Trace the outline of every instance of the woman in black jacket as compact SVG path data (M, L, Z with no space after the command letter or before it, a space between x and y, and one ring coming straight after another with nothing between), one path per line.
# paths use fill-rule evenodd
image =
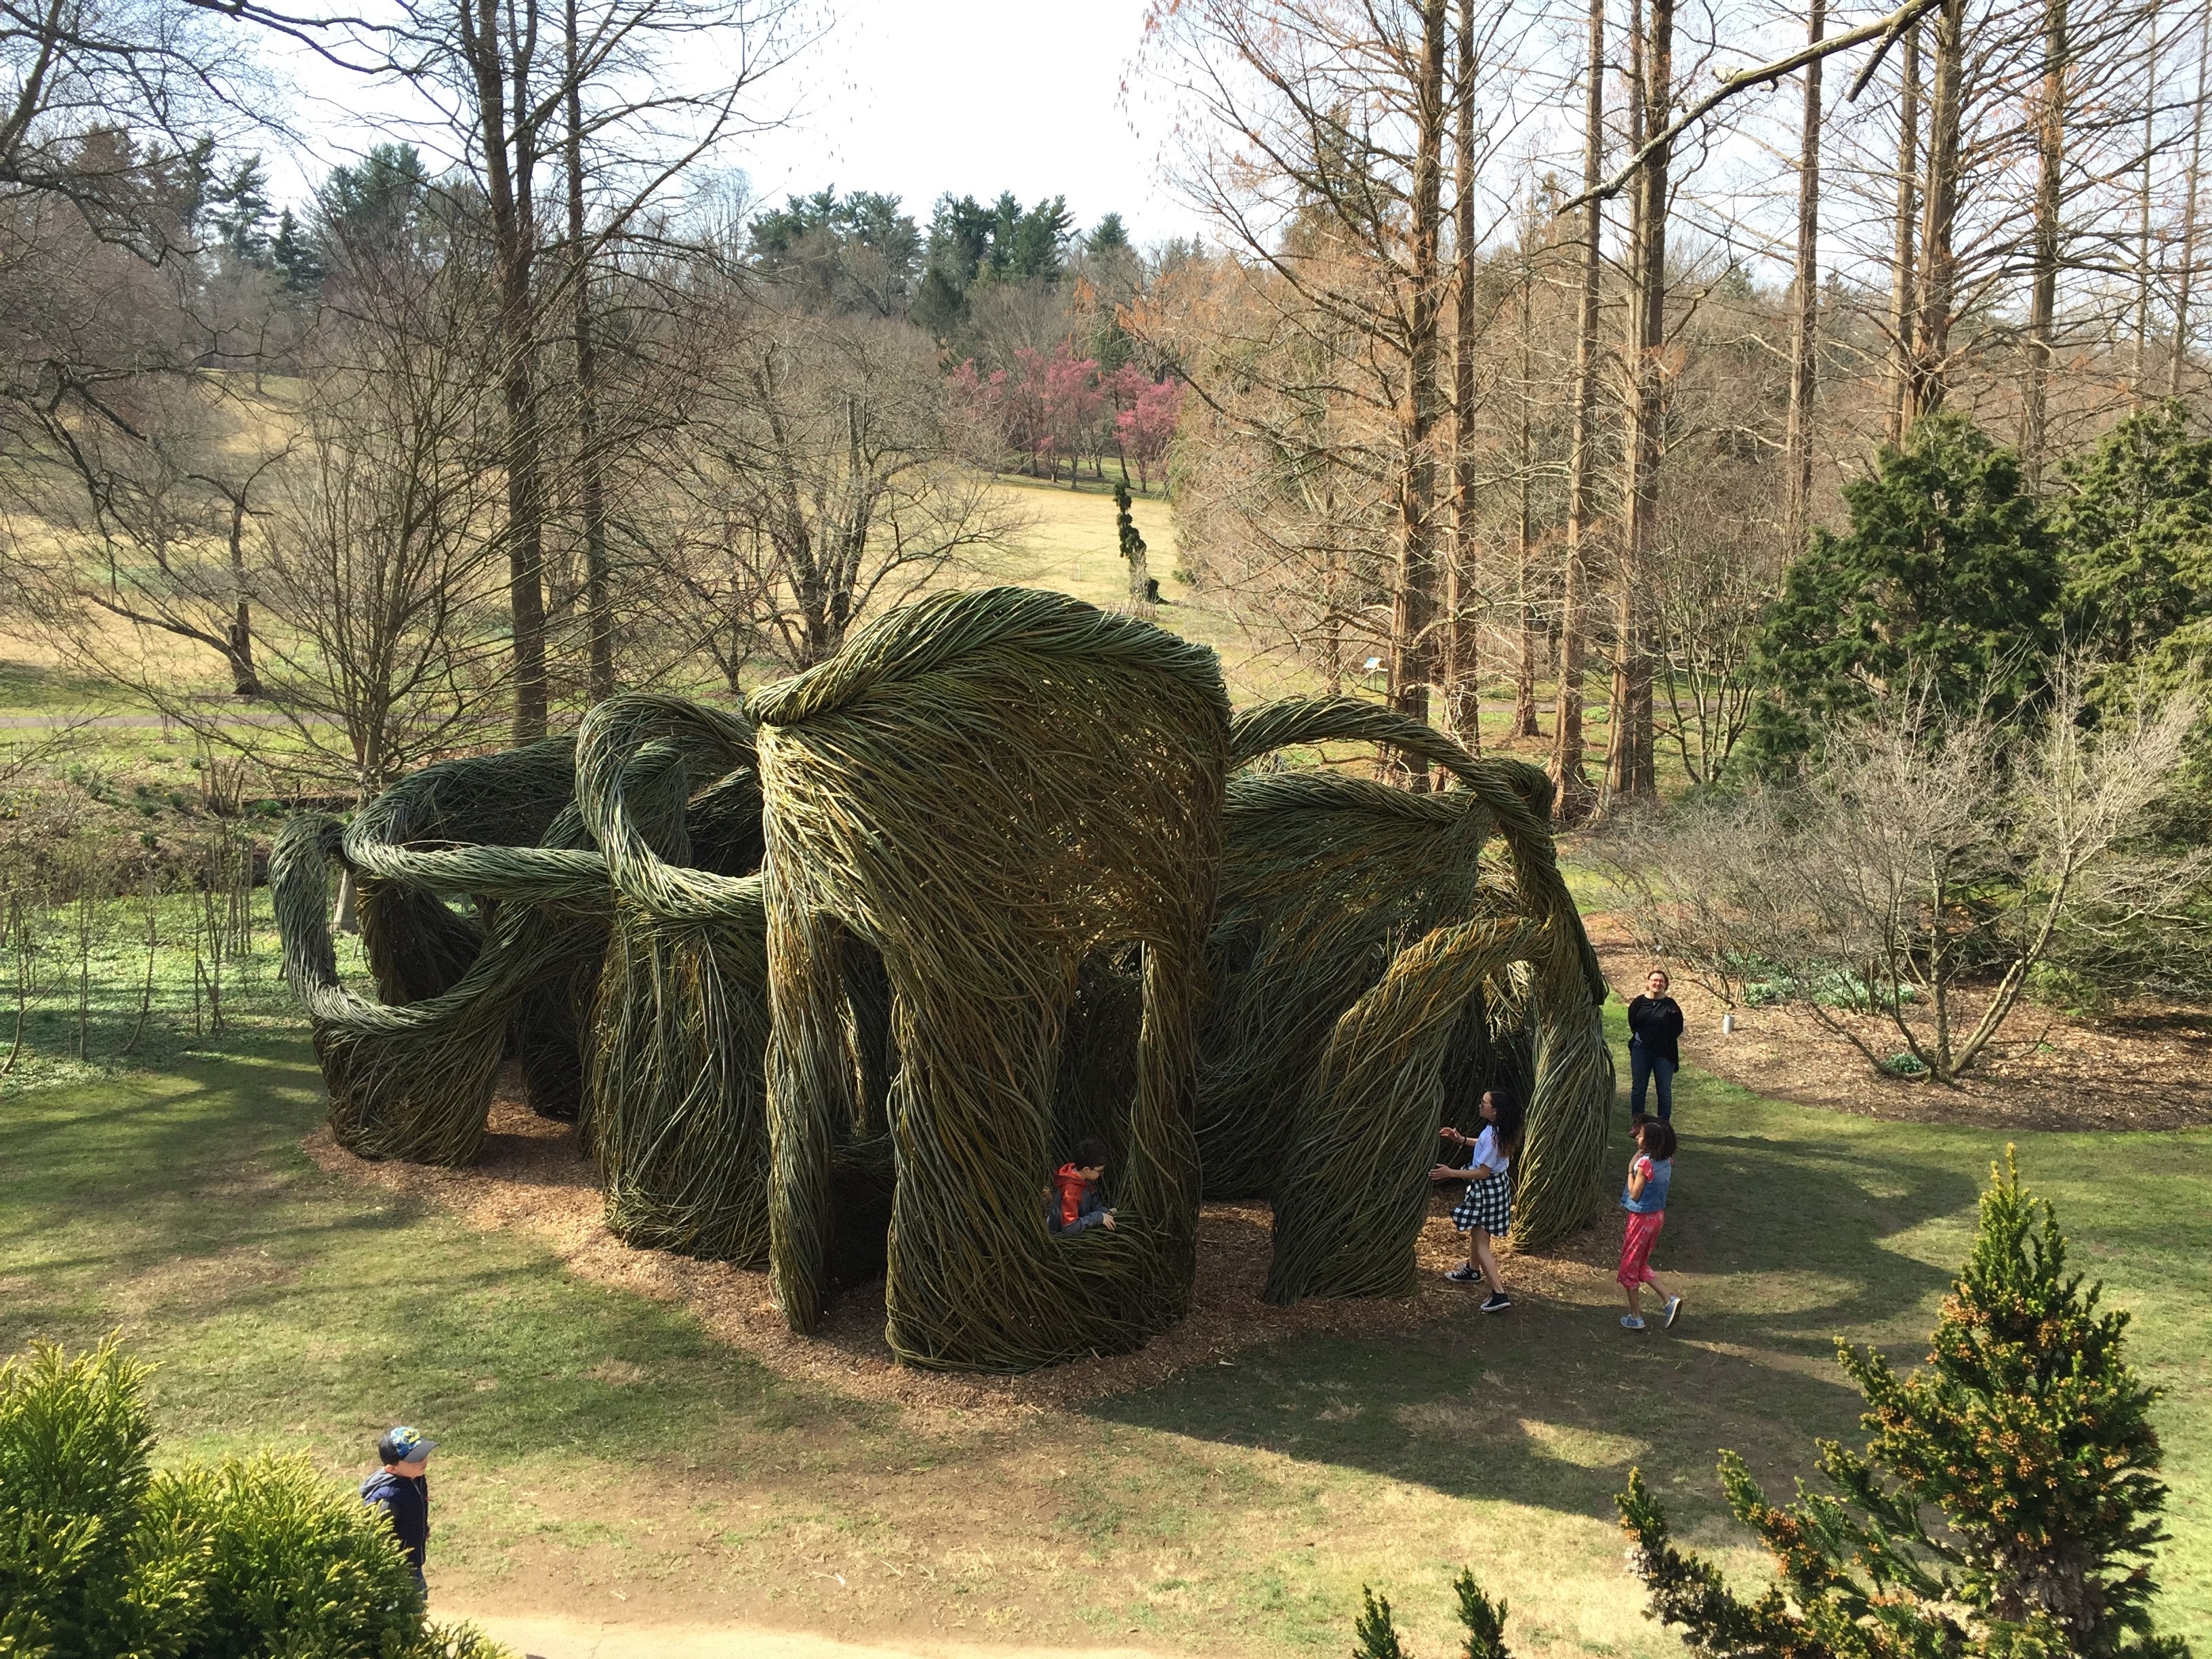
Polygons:
M1678 1040L1685 1026L1681 1009L1668 994L1670 981L1664 970L1654 969L1647 978L1647 994L1634 998L1628 1006L1632 1113L1639 1116L1645 1115L1647 1084L1656 1083L1656 1114L1661 1121L1671 1120L1673 1078L1680 1062Z

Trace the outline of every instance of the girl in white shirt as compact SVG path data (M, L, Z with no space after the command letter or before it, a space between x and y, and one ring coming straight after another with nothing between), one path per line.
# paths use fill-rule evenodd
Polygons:
M1471 1163L1463 1168L1439 1163L1431 1169L1431 1180L1466 1182L1466 1191L1451 1212L1455 1226L1469 1236L1469 1261L1445 1274L1453 1283L1486 1283L1490 1292L1480 1308L1488 1313L1504 1312L1512 1305L1497 1265L1491 1241L1510 1231L1511 1219L1510 1166L1521 1146L1524 1111L1510 1091L1498 1089L1485 1092L1479 1109L1486 1127L1473 1139L1451 1127L1441 1131L1443 1139L1474 1149Z

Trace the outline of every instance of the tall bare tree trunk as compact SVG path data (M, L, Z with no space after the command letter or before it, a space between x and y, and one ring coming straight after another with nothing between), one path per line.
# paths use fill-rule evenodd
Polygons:
M1540 736L1535 696L1535 622L1530 598L1529 580L1534 528L1534 375L1533 263L1525 242L1534 228L1533 215L1523 238L1519 300L1519 388L1516 447L1517 522L1516 543L1516 601L1518 633L1514 704L1509 732L1515 738Z
M1916 225L1918 213L1920 73L1920 26L1917 21L1905 33L1900 46L1899 130L1891 300L1887 436L1892 445L1901 445L1910 422L1917 315Z
M1455 324L1453 407L1454 531L1449 588L1447 694L1448 725L1452 734L1474 750L1480 751L1479 626L1468 615L1476 556L1475 351L1478 334L1475 255L1474 0L1460 0L1453 93L1455 138Z
M574 379L580 493L586 556L586 599L589 645L589 696L594 702L614 695L613 629L604 497L604 459L600 447L596 380L596 355L585 204L579 23L576 0L566 0L566 162L574 316Z
M1437 368L1441 289L1440 234L1447 0L1424 0L1422 52L1416 89L1417 141L1411 204L1407 377L1401 434L1405 453L1400 484L1400 555L1395 586L1389 681L1391 707L1425 722L1429 718L1437 592L1435 551L1436 441L1441 392ZM1425 786L1425 765L1408 768L1415 787Z
M1801 148L1791 378L1786 433L1786 538L1791 556L1804 549L1809 533L1813 480L1812 423L1817 373L1819 283L1818 268L1820 148L1822 123L1822 59L1815 58L1806 67ZM1825 0L1808 0L1808 43L1818 44L1825 34Z
M1637 187L1628 353L1632 379L1622 545L1618 567L1613 684L1607 766L1607 792L1613 800L1632 800L1653 794L1652 678L1644 587L1655 528L1657 477L1663 441L1666 260L1669 146L1655 147L1639 172ZM1632 38L1631 65L1641 68L1638 117L1631 125L1641 142L1665 131L1671 110L1673 0L1650 0L1647 39Z
M1589 0L1585 90L1584 199L1581 226L1581 270L1570 462L1569 507L1555 701L1554 744L1552 762L1555 813L1563 823L1578 823L1589 812L1593 795L1584 768L1583 696L1586 556L1593 525L1592 501L1596 461L1595 434L1601 276L1601 204L1595 193L1601 180L1603 152L1606 0Z
M2048 444L2047 398L2052 364L2057 284L2060 258L2066 74L2069 57L2067 0L2045 0L2044 27L2045 64L2037 124L2038 173L2033 238L2033 273L2022 400L2021 444L2024 473L2030 489L2039 489Z
M457 9L464 51L473 81L495 262L502 388L507 420L504 456L514 706L513 733L518 744L545 735L549 720L543 552L543 441L535 375L537 337L533 271L537 238L531 69L537 34L536 0L511 0L520 16L502 19L500 0L461 0ZM514 129L509 131L507 79L514 79Z
M1954 241L1957 210L1965 59L1965 0L1945 0L1934 14L1935 66L1920 243L1921 283L1909 412L1913 420L1941 408L1947 393L1950 370L1948 334L1957 283Z
M2149 353L2152 323L2152 261L2154 192L2154 160L2156 151L2154 118L2158 100L2158 59L2157 9L2150 8L2146 24L2148 32L2142 126L2142 148L2138 190L2139 225L2136 266L2136 315L2131 382L2132 401L2139 409L2149 397Z
M2206 108L2208 61L2212 61L2212 7L2201 9L2197 88L2192 113L2190 158L2186 176L2182 247L2178 276L2173 344L2168 364L2167 396L2178 398L2181 394L2188 351L2190 307L2192 296L2197 228L2197 215Z

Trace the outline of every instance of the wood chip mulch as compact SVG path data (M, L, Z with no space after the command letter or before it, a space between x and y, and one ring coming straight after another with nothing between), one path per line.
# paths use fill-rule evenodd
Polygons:
M2122 1003L2104 1018L2076 1018L2025 1000L2016 1006L1981 1064L1955 1087L1877 1074L1851 1045L1802 1012L1775 1006L1736 1010L1736 1030L1723 1035L1721 1000L1674 969L1672 992L1685 1011L1684 1062L1766 1097L1863 1115L2022 1130L2163 1130L2212 1126L2212 1007L2142 999ZM1619 917L1600 914L1584 917L1609 981L1624 999L1640 994L1654 962L1637 948ZM1851 1022L1877 1054L1888 1054L1905 1047L1887 1021L1869 1015ZM1970 992L1954 1021L1970 1030L1984 1003Z
M682 1307L718 1341L747 1354L778 1374L854 1398L914 1407L946 1429L990 1425L1143 1389L1194 1366L1232 1363L1238 1352L1282 1338L1323 1334L1366 1338L1407 1332L1469 1312L1479 1295L1440 1276L1465 1257L1465 1245L1437 1201L1416 1248L1422 1281L1407 1298L1314 1300L1279 1309L1258 1299L1269 1258L1270 1209L1264 1201L1209 1202L1201 1212L1196 1291L1190 1316L1133 1353L1078 1361L1024 1376L1003 1377L929 1371L896 1364L884 1340L882 1282L840 1297L814 1337L793 1335L775 1305L767 1273L626 1246L604 1227L597 1174L579 1148L572 1127L536 1117L508 1087L493 1104L485 1147L477 1164L464 1170L362 1160L337 1147L325 1125L301 1143L320 1168L353 1182L425 1200L482 1229L520 1229L545 1243L581 1278ZM1612 1233L1601 1225L1537 1253L1500 1252L1507 1281L1516 1296L1601 1297L1610 1291Z

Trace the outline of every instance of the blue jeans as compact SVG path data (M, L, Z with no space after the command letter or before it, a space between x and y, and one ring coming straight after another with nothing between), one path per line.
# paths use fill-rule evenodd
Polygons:
M1640 1042L1632 1037L1629 1046L1632 1075L1632 1111L1638 1115L1644 1114L1647 1085L1656 1082L1656 1116L1662 1121L1671 1120L1673 1077L1677 1068L1675 1062L1661 1056L1649 1055Z

